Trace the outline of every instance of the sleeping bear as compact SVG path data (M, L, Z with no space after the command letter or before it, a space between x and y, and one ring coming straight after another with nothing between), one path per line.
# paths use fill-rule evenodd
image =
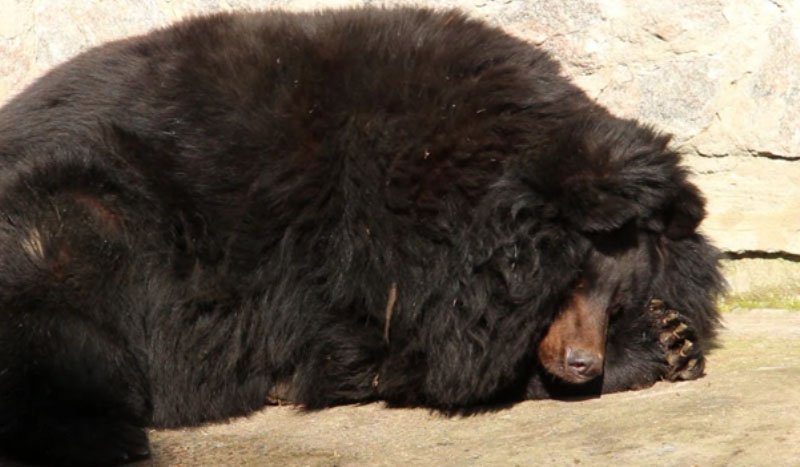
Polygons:
M585 397L700 376L718 320L715 302L723 287L716 251L696 229L704 216L704 200L666 136L634 121L615 117L562 76L558 64L544 51L456 11L366 8L312 13L227 13L187 20L167 28L95 48L52 70L0 109L0 449L7 456L38 462L73 465L122 463L149 455L145 428L194 425L246 414L280 398L309 409L378 399L394 406L424 406L450 413L527 399Z

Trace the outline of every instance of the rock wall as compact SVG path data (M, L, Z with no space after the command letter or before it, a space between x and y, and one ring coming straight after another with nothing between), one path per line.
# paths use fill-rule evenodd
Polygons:
M461 7L553 52L563 62L566 72L586 91L618 114L641 119L675 135L674 144L685 152L709 201L709 217L702 227L721 248L736 258L781 258L790 263L800 261L800 2L790 0L477 0L428 0L427 5ZM0 103L50 67L97 43L147 30L191 14L227 9L276 7L302 9L376 3L388 5L406 3L402 1L340 0L184 0L107 0L100 2L66 2L62 0L0 0Z

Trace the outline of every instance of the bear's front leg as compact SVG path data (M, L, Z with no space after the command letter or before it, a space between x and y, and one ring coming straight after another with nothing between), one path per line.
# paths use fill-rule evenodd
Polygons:
M667 306L663 300L652 299L640 315L633 317L622 316L610 323L605 366L603 378L602 393L608 393L631 389L639 389L648 387L660 380L676 381L697 379L703 375L705 361L701 339L688 316Z
M659 334L658 339L663 351L667 365L664 379L672 381L697 379L704 374L705 359L701 348L697 344L698 338L695 330L687 318L678 311L668 308L662 300L653 299L649 305L648 311L655 320Z

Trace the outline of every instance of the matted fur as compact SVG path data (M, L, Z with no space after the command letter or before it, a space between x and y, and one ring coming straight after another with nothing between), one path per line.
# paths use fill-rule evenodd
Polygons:
M245 414L261 407L275 386L308 408L376 399L452 410L499 402L646 386L662 377L667 367L653 321L643 311L649 298L659 297L687 315L703 348L717 323L714 301L721 288L716 252L695 229L704 215L702 198L664 136L634 121L615 118L560 75L558 64L544 51L457 12L419 9L356 9L303 15L278 12L215 15L189 20L171 27L90 50L44 76L0 110L0 446L5 452L29 459L68 464L121 462L148 454L144 427L189 425ZM540 370L535 347L580 277L618 297L610 327L603 387L563 386Z

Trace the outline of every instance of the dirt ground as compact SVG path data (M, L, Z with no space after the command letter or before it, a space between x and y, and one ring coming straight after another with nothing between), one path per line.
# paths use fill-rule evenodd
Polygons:
M269 407L248 418L202 428L151 432L154 457L138 466L261 465L331 466L338 465L662 465L674 466L707 465L800 465L800 312L777 310L757 310L727 312L719 347L709 357L706 377L696 381L672 384L664 382L645 390L611 395L580 402L530 401L497 412L467 417L447 418L423 409L388 409L380 404L341 407L314 413L303 413L291 407Z

